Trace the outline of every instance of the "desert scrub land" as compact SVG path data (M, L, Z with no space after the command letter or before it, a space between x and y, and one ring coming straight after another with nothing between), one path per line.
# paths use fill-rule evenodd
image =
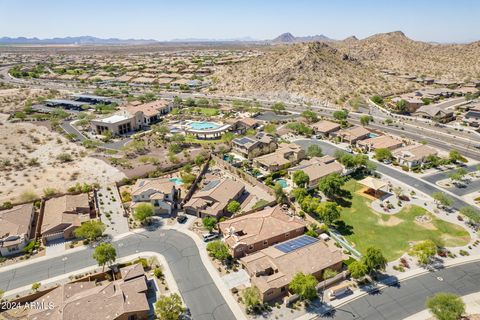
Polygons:
M24 110L26 106L39 102L45 99L50 99L56 97L60 95L66 94L66 92L60 92L55 90L37 89L14 88L0 89L0 112L5 113L10 113L16 111L20 111Z
M126 176L119 170L98 159L88 156L87 149L70 142L60 134L49 130L48 128L30 123L13 123L7 122L8 115L0 114L0 135L2 139L0 143L0 202L9 202L25 201L52 191L65 192L70 187L78 183L96 183L105 184L120 180Z

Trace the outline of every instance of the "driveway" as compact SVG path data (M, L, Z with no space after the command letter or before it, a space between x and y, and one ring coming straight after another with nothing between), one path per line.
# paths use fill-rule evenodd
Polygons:
M117 241L111 242L115 245L118 258L145 251L152 251L164 255L186 304L191 310L193 319L200 320L232 320L237 318L232 312L203 264L196 245L193 239L178 231L160 229L160 230L140 232ZM50 278L91 266L96 264L92 257L93 249L89 248L70 254L36 262L32 260L30 264L25 265L6 271L0 271L0 289L7 291Z

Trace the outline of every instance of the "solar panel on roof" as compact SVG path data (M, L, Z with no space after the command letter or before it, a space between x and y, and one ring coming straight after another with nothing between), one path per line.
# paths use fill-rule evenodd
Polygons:
M221 181L219 180L214 180L212 181L211 181L206 185L204 187L201 191L208 191L216 187Z
M312 244L318 241L318 239L312 237L307 235L302 235L302 236L289 240L274 246L277 249L285 253L288 253L304 247L308 245Z
M246 137L241 137L243 138L239 138L235 139L235 142L241 145L243 145L252 141L252 140Z

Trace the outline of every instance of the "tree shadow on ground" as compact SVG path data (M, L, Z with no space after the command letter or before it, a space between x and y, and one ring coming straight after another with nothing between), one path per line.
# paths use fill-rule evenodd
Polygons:
M348 236L354 234L353 227L354 226L348 225L342 220L336 220L334 224L336 230L343 236Z

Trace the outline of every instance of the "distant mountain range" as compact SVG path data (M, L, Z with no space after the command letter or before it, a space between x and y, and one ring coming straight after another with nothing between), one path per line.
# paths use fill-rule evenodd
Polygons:
M0 44L40 44L75 45L136 45L156 43L158 41L151 39L126 39L110 38L106 39L89 36L80 36L76 37L59 37L46 39L19 37L12 38L10 37L0 37Z
M299 37L294 36L290 33L288 32L280 35L269 42L273 43L290 43L311 42L317 41L322 42L328 42L337 41L322 34L318 35Z

